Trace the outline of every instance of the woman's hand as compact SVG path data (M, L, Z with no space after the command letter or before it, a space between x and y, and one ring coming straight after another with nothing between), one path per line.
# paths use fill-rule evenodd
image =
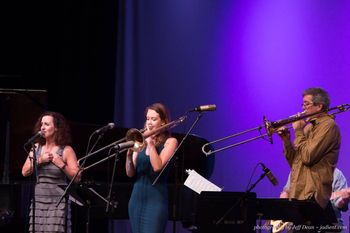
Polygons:
M40 158L39 156L38 164L45 164L51 162L53 158L53 154L49 152L44 152L46 153L41 154Z
M147 138L146 137L145 141L148 147L150 144L150 146L154 146L155 145L155 141L154 137L151 136Z
M55 165L59 168L61 169L65 169L63 168L67 165L66 164L63 160L62 156L61 156L56 153L53 154L52 163Z

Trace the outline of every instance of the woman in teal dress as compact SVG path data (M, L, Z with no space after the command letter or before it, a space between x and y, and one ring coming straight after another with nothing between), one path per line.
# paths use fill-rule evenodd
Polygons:
M133 233L164 233L168 217L168 204L167 173L163 173L161 177L154 186L153 182L173 154L178 144L177 139L170 136L170 131L165 131L155 135L151 136L145 139L145 146L141 152L136 152L129 149L127 154L126 163L126 174L130 177L136 176L136 180L133 189L129 203L129 216ZM146 108L145 113L146 118L145 125L146 132L150 130L154 130L170 122L170 115L166 107L160 103L156 103Z

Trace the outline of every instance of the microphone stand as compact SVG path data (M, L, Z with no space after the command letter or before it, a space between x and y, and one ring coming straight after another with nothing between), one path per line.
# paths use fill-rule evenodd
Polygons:
M107 198L106 209L106 213L108 213L110 205L111 205L111 194L114 181L114 179L116 168L116 164L118 160L119 150L119 148L115 154L114 153L115 158L114 163L112 175L110 183L109 190Z
M33 176L34 183L32 186L32 195L33 193L32 202L32 225L33 223L32 233L35 233L35 212L36 206L35 189L37 182L38 184L38 179L37 162L37 155L36 151L35 144L33 141L31 144L31 149L33 152Z
M195 121L192 125L191 127L183 138L180 143L174 151L172 155L167 162L159 174L155 179L152 185L155 185L165 170L176 153L181 146L184 142L186 138L187 138L189 134L200 119L204 113L200 112L197 117Z
M248 194L251 190L255 188L255 187L266 175L265 171L263 174L261 174L259 178L256 182L252 184L250 188L246 190L246 192L234 203L224 214L215 224L215 225L219 225L228 215L237 205L243 201L243 200ZM261 232L261 229L260 230Z
M70 181L70 182L66 187L57 204L56 203L56 207L60 204L62 200L66 195L68 191L72 185L74 181L78 175L83 169L88 157L84 159L81 166L79 166L79 168L75 175L74 176ZM97 144L104 135L104 133L100 134L99 135L89 152L89 143L88 144L86 151L86 154L88 154L92 153L93 150ZM86 228L86 233L89 233L90 229L90 204L88 203L89 207L88 205ZM89 140L89 142L94 134L96 133L94 132L90 135ZM96 191L92 191L98 196L101 197Z
M62 200L67 193L69 189L75 180L78 175L84 168L85 163L87 159L87 157L83 162L81 166L79 166L79 168L75 175L74 176L70 181L60 198L56 205L57 208L59 204L60 204ZM97 139L89 152L85 154L90 154L104 134L100 134L98 138ZM94 133L89 137L91 138Z
M196 125L203 115L203 112L199 112L196 119L192 125L179 144L174 151L172 155L167 162L159 174L155 179L152 185L155 185L162 175L168 166L170 162L179 149L186 139L194 127ZM172 217L174 217L173 226L173 232L175 233L176 231L176 223L175 216ZM177 186L176 181L177 183L177 172L175 172L175 186ZM176 198L177 194L177 187L175 187L174 199ZM173 213L177 213L176 212L174 209ZM174 202L176 201L175 199ZM175 209L175 207L173 208Z

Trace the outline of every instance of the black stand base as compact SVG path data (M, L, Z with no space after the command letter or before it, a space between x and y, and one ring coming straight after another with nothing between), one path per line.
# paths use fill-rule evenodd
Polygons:
M232 192L200 192L198 206L196 212L195 226L197 226L197 230L193 231L199 233L211 233L218 232L222 233L241 232L255 232L254 228L256 224L256 193ZM230 206L234 206L225 217L225 218L219 221Z

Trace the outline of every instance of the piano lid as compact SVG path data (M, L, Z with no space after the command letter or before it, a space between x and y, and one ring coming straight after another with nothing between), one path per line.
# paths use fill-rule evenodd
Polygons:
M38 117L44 112L47 107L47 90L19 89L0 89L0 176L1 178L0 183L8 184L23 179L21 172L22 166L26 159L27 155L23 147L24 144L29 137L32 136L32 129Z

